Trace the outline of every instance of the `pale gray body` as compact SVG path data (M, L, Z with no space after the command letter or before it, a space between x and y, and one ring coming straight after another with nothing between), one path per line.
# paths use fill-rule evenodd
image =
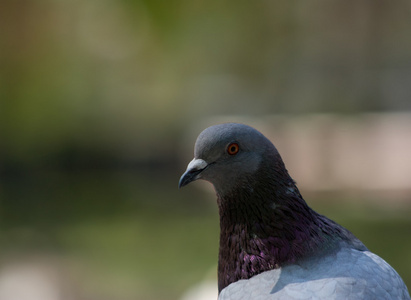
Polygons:
M393 268L380 257L368 251L360 251L343 246L338 252L301 261L291 265L261 273L247 280L240 280L223 289L219 296L218 300L263 300L286 299L294 300L311 299L331 300L336 299L364 300L381 299L410 299L405 285L400 277Z

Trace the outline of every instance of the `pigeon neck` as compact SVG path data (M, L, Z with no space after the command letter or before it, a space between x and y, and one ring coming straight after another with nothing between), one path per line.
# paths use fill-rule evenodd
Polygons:
M322 217L309 208L301 196L294 182L284 168L283 180L279 181L264 175L264 180L259 180L249 181L236 189L236 191L222 197L218 196L218 201L220 217L220 241L218 275L219 279L219 292L231 283L243 279L247 279L262 272L280 267L286 264L293 263L318 251L330 247L331 243L331 234L327 234L328 226Z

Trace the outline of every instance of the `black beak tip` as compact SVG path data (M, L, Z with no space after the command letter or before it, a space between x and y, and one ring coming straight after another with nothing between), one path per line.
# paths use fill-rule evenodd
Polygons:
M202 170L188 170L181 176L178 187L181 188L198 179L200 174Z
M186 185L183 180L185 178L181 177L178 184L178 188L180 189Z
M181 176L181 177L178 184L178 188L180 189L185 186L191 181L187 180L189 179L187 175L189 174L185 173Z

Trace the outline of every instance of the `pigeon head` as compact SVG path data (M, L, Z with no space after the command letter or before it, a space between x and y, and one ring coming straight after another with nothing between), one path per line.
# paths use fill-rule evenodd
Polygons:
M227 123L209 127L199 135L195 144L194 154L194 158L189 164L186 171L182 176L179 183L180 188L198 179L202 179L211 182L214 186L217 194L223 195L233 190L239 185L244 184L259 168L265 157L278 153L274 146L265 136L255 129L246 125L234 123Z

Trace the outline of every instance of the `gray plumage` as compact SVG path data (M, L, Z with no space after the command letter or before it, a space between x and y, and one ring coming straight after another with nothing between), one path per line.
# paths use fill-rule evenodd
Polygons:
M280 299L319 299L323 300L334 299L410 299L407 290L400 277L391 266L378 256L368 251L359 251L351 248L343 247L339 251L323 256L308 259L301 262L258 274L247 280L241 280L231 284L220 292L219 300L229 300L250 299L257 300Z
M194 156L180 180L179 185L181 187L197 179L203 179L212 183L216 191L220 217L220 241L218 275L219 300L272 299L410 299L406 286L400 277L391 266L378 256L372 253L348 230L309 208L286 169L280 155L274 146L266 137L256 130L243 124L227 123L206 128L199 136L195 145Z

